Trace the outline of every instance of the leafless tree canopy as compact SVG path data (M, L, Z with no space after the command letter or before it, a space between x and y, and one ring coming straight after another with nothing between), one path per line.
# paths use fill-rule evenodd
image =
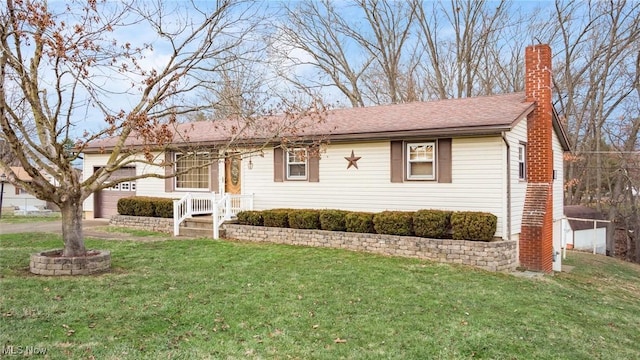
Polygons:
M64 4L32 0L7 0L0 10L0 122L3 143L8 144L11 154L32 178L32 182L23 182L12 172L3 156L0 167L12 181L39 198L60 206L63 220L64 255L69 256L82 255L85 251L81 225L83 201L95 191L108 186L111 174L123 166L138 162L165 166L164 159L155 158L154 153L178 140L174 128L179 118L194 113L210 115L216 112L235 113L234 140L241 137L240 131L252 132L251 127L259 128L263 137L279 135L265 133L265 129L284 130L278 127L264 126L247 112L246 101L240 99L234 72L251 60L260 48L255 45L265 23L263 9L253 2L221 0L215 2L111 1L70 1ZM71 166L89 144L108 137L115 139L106 166L83 178ZM277 111L289 114L304 113L303 108L289 109L286 105ZM198 94L215 93L215 101L204 101ZM138 174L135 178L159 176L155 174ZM295 120L289 115L287 124L295 126ZM98 126L90 127L85 123L97 120ZM140 145L131 147L132 140Z

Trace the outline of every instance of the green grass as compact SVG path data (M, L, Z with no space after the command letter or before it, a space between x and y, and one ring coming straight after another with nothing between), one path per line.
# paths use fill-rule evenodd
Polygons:
M401 359L640 359L640 267L606 258L572 252L568 262L576 267L572 273L535 280L457 266L328 249L206 240L143 242L87 240L87 247L111 250L113 272L96 276L55 278L34 276L28 273L28 254L61 246L61 240L54 235L21 234L0 236L0 344L45 349L50 359L85 358L114 359Z
M172 237L169 235L164 233L146 230L142 230L138 229L130 228L115 226L105 226L103 227L96 227L95 230L102 231L110 233L115 233L126 234L131 235L137 237L160 237L165 238Z
M60 220L61 216L59 212L55 212L47 215L35 216L36 215L30 216L19 215L7 214L2 214L2 217L0 219L0 223L15 224L24 223L43 222Z

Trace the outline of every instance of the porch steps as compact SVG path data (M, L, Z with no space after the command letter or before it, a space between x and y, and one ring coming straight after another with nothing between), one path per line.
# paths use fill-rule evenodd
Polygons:
M213 221L211 216L195 216L195 217L186 219L180 225L180 236L191 237L202 237L211 238L213 234ZM225 237L224 229L220 229L220 237L223 238Z

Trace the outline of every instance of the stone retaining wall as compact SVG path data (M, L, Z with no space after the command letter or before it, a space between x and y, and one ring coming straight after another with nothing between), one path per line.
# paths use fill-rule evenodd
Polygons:
M381 254L425 259L439 262L469 265L491 271L515 271L517 264L516 240L506 241L483 242L459 240L444 240L402 236L325 231L321 230L305 230L284 228L262 227L226 223L222 225L226 232L226 238L248 241L337 248Z
M109 271L111 264L111 260L110 251L106 251L92 250L96 253L89 256L79 257L65 257L61 256L61 250L50 250L30 255L30 271L35 274L52 276L71 275L86 275ZM93 252L90 249L89 253Z
M113 226L118 226L146 230L173 234L173 218L144 217L140 216L115 215L111 217L109 224Z

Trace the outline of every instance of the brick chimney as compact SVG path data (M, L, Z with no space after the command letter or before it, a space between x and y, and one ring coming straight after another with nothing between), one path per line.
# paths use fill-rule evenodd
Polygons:
M533 270L547 272L552 272L553 250L553 161L552 143L553 129L552 123L553 111L552 107L551 60L551 50L549 45L527 46L525 54L525 89L526 101L535 101L535 109L528 115L527 122L527 186L519 245L519 256L521 266Z

